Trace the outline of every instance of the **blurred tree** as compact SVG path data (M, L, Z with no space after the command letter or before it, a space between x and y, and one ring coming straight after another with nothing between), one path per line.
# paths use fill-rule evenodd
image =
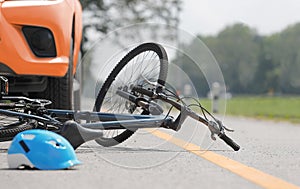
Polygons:
M259 64L255 73L255 78L253 84L253 93L269 93L271 96L273 93L277 93L280 91L279 78L280 71L279 68L279 63L272 55L271 50L276 48L273 47L273 42L277 39L276 35L272 35L274 36L266 37L260 37L257 41L260 47L260 49L258 55L258 62Z
M261 36L254 30L242 24L235 24L227 27L215 36L198 36L208 47L212 52L216 58L222 71L227 87L231 92L243 94L247 93L258 94L272 94L277 93L300 94L300 23L291 26L281 32L268 36ZM194 82L200 83L196 87L199 94L206 93L208 89L207 83L202 73L193 66L192 63L188 64L186 62L191 62L190 58L180 55L173 62L185 62L183 68ZM193 41L189 44L184 48L193 48Z
M179 23L179 13L181 9L182 0L106 0L80 0L83 10L83 37L81 50L83 55L88 54L86 53L97 39L101 39L109 33L113 35L113 43L122 47L121 39L125 36L126 39L134 39L141 38L138 31L133 31L124 30L118 31L118 29L135 24L150 22L152 23L164 25L165 36L163 37L173 40L175 40L177 34L175 28L177 28ZM84 75L84 81L88 81L89 84L84 84L84 91L86 96L95 97L90 91L95 91L97 94L97 89L102 81L100 81L91 74L91 67L92 57L87 56L94 56L91 53L85 56ZM151 32L151 37L155 38L155 35L163 35L156 27L148 31ZM138 26L136 30L140 29ZM94 87L93 83L96 83ZM127 33L123 32L127 31Z
M177 55L172 61L173 64L177 65L179 70L180 70L178 74L175 69L174 73L177 73L175 74L169 74L168 79L168 80L173 81L174 81L174 87L178 90L179 94L183 94L184 92L184 87L186 84L190 84L191 86L195 88L196 94L197 92L196 96L202 97L206 97L209 91L209 86L204 74L203 73L199 66L187 54L185 54L187 48L189 48L188 52L193 52L191 51L193 44L192 43L186 46L183 44L181 44L181 49L183 53L177 53ZM168 67L172 69L172 65ZM173 70L169 70L171 71L169 72L173 71Z
M300 94L300 23L291 26L281 32L268 36L261 36L253 29L243 24L236 24L228 26L216 36L198 36L209 48L215 56L223 73L225 81L230 91L234 93L265 93L269 91L288 93ZM163 24L170 27L170 31L166 37L172 38L176 38L176 34L172 28L177 28L179 23L179 13L181 9L182 0L146 0L142 1L136 0L81 0L82 6L84 11L83 24L83 51L87 50L89 46L96 39L103 37L108 33L122 27L138 23L149 22ZM205 95L209 89L205 78L201 72L187 56L180 54L172 61L175 63L185 62L183 69L189 76L192 81L196 83L197 91L201 96ZM138 37L138 32L123 34L130 39ZM193 41L189 44L185 44L186 48L193 49ZM114 32L116 36L116 40L118 40L118 32Z
M224 76L225 81L231 91L238 93L247 93L252 91L252 84L254 80L254 76L258 66L258 56L260 48L257 42L258 38L256 31L248 27L243 24L235 24L227 27L222 31L213 39L210 37L203 37L202 40L207 44L209 48L215 56L220 66Z
M279 79L278 77L279 92L288 93L295 93L300 94L300 36L300 23L290 26L286 29L281 32L268 37L270 43L269 48L269 53L273 60L276 60L276 74L278 74Z
M166 24L166 27L173 27L177 28L179 21L179 13L181 9L181 0L142 0L144 1L136 0L109 0L111 1L103 0L80 0L83 8L84 13L83 18L83 52L89 47L90 43L94 41L95 36L98 38L103 36L108 33L121 27L127 26L138 23L149 22L162 24ZM167 37L176 37L176 33L172 29ZM126 34L129 37L137 37L137 32L133 32Z

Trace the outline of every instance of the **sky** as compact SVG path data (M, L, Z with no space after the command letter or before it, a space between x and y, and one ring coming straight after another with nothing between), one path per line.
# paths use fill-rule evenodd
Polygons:
M236 23L243 23L257 30L259 34L266 35L282 31L284 29L288 26L295 23L300 22L300 0L183 0L183 9L180 15L181 22L180 29L182 29L193 34L210 35L215 35L227 26Z

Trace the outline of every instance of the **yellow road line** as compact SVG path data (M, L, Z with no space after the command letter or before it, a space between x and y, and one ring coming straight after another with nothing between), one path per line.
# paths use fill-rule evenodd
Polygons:
M166 133L156 130L146 129L151 133L157 137L158 137L174 144L211 162L236 174L264 188L269 189L300 189L300 187L287 182L281 179L265 173L261 171L254 168L250 167L226 157L215 153L210 151L202 152L200 147L196 145L174 137Z

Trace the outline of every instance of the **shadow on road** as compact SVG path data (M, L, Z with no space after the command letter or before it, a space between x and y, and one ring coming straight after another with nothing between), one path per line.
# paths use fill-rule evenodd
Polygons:
M104 153L145 153L149 152L166 153L179 153L177 152L184 153L188 153L190 152L183 149L181 150L157 149L153 148L142 148L124 147L110 147L92 146L82 146L76 150L76 153L91 153L95 152ZM221 152L228 151L232 151L230 150L208 150L211 151L223 151ZM203 152L208 151L206 150L193 150Z

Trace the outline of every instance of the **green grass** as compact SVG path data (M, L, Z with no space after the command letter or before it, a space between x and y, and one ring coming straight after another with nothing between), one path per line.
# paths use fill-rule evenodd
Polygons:
M273 97L249 96L244 97L235 97L226 101L226 114L230 115L249 116L247 117L265 118L269 119L284 120L294 122L300 122L300 97ZM200 102L211 111L211 104L210 100L206 99L201 99Z

